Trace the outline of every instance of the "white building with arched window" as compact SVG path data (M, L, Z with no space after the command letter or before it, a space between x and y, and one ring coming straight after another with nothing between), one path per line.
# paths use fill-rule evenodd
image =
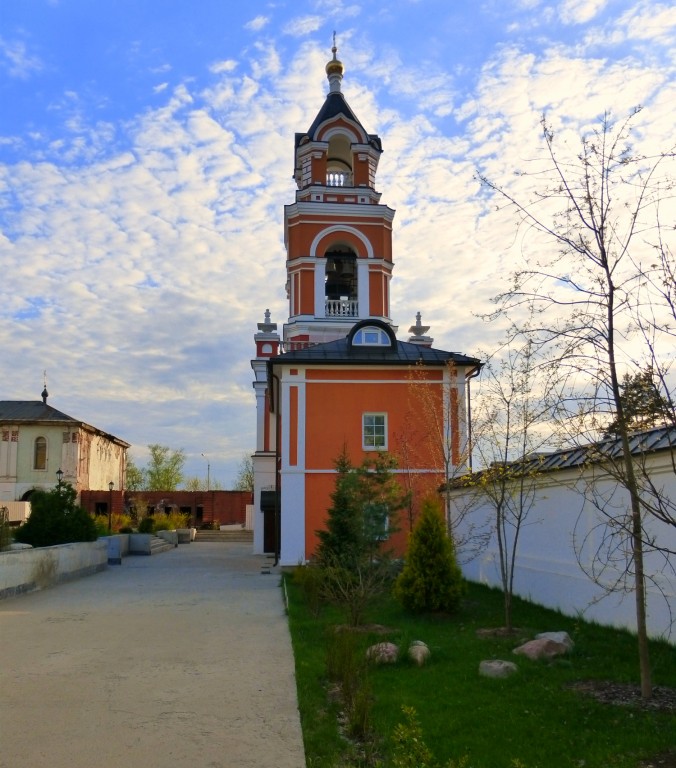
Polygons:
M62 481L72 484L78 494L84 490L108 490L111 481L117 491L123 488L126 464L126 452L130 444L108 433L55 409L47 403L48 394L45 388L40 401L0 401L0 506L3 502L27 500L34 489L51 489L58 484L57 471L62 471Z

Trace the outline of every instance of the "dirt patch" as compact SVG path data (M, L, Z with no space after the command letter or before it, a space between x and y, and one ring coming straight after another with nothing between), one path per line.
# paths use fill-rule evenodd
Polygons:
M513 628L509 629L505 627L496 627L494 628L481 628L476 630L476 636L480 638L502 638L525 639L529 633L525 630L520 628Z
M665 753L649 759L638 764L636 768L676 768L676 752L670 751L669 753Z
M371 623L373 624L363 624L354 626L350 625L336 625L335 632L349 632L361 634L367 634L384 635L395 634L401 631L398 629L379 624Z
M604 681L588 680L590 681L579 681L569 684L569 688L584 695L590 696L603 703L621 706L629 706L646 711L657 711L669 713L676 713L676 688L653 686L653 696L649 699L642 699L639 685Z

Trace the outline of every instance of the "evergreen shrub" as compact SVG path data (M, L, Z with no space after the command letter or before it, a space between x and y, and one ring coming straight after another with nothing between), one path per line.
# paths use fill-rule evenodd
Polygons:
M8 508L3 505L0 509L0 551L10 546L12 541L11 532L9 521Z
M423 502L421 514L415 525L410 537L408 551L404 568L395 582L394 593L396 598L406 609L419 612L453 612L458 606L464 591L464 584L460 568L457 563L452 539L448 537L439 502L431 497Z
M151 516L146 516L141 519L138 527L139 533L148 533L152 534L155 530L155 519Z
M43 547L74 542L94 541L97 537L97 529L94 521L87 511L75 503L76 491L69 483L64 483L50 491L36 490L31 494L31 513L29 518L17 531L15 537L18 542L26 543L36 547Z

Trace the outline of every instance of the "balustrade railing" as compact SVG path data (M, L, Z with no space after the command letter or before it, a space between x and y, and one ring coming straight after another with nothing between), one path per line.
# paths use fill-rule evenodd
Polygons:
M328 172L327 175L326 182L327 186L342 187L347 187L352 186L352 174L347 172Z
M325 306L325 317L358 317L358 301L356 300L341 299L337 300L330 299L326 299Z

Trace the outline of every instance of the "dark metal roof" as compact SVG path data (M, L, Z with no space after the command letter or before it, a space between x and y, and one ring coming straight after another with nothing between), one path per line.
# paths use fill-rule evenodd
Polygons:
M374 134L367 134L361 123L347 103L342 92L329 92L323 105L306 134L296 132L295 139L295 146L297 149L305 135L314 140L316 132L320 125L326 121L341 115L358 125L367 136L370 144L380 151L382 151L382 144L380 138Z
M621 440L617 438L610 438L598 442L551 452L540 452L529 454L523 458L509 462L504 466L514 477L535 472L540 473L577 468L621 459L623 455ZM676 426L665 426L631 434L629 442L631 455L638 456L676 449ZM453 487L462 487L468 476L463 476L449 484ZM473 474L480 475L483 469Z
M56 424L61 423L77 424L94 433L104 436L122 446L130 447L130 444L113 435L72 417L56 409L42 401L0 401L0 422L5 422L13 424L30 423L40 423L51 422Z
M610 438L598 442L570 449L564 449L550 453L536 454L525 458L532 468L538 467L538 471L545 471L571 468L593 463L598 463L609 459L614 460L622 458L623 454L621 440L617 438ZM664 426L630 434L629 441L631 455L637 456L676 448L676 426Z
M0 401L0 421L22 422L31 421L77 422L78 420L64 413L41 401Z
M338 340L309 346L305 348L292 350L270 358L271 365L290 364L381 365L414 365L418 363L440 366L452 362L458 365L475 367L481 365L478 359L457 353L449 352L408 342L396 341L393 346L378 347L374 346L352 346L349 342L349 336ZM367 325L377 325L372 320Z

